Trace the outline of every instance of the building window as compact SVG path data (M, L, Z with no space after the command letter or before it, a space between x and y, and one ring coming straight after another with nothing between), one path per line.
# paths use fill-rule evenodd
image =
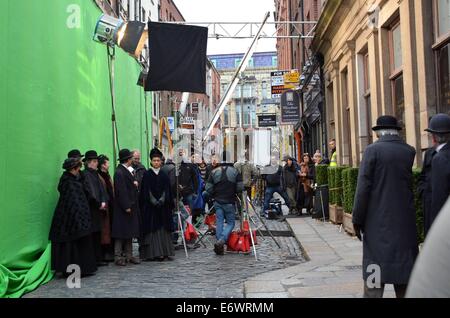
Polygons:
M398 21L391 27L390 34L390 42L391 64L391 68L393 72L397 71L397 72L401 70L403 64L402 61L402 54L401 35L400 22Z
M438 79L438 88L439 102L438 111L441 112L450 114L450 43L438 50L437 51L437 57Z
M341 73L342 83L342 108L344 120L344 127L346 127L345 131L343 135L344 139L343 146L343 155L348 157L348 162L343 163L346 164L352 165L352 160L351 137L352 133L351 129L351 125L350 108L348 101L349 101L348 86L348 70L346 69Z
M437 18L435 23L436 29L436 33L439 38L448 35L450 30L450 0L434 0L435 6L434 4L434 9L436 14L436 18Z
M373 141L371 130L372 125L371 106L371 94L370 87L369 64L369 57L368 53L367 53L363 55L363 56L364 90L364 98L366 110L366 121L368 144L371 144Z
M393 109L393 113L402 127L405 128L405 109L404 98L403 75L402 49L400 27L400 21L398 20L392 24L389 30L390 61L391 67L391 73L390 77L391 85L391 92ZM406 138L406 130L404 129L399 132L405 140Z
M438 112L446 113L450 114L450 0L434 0L434 6L433 10L434 18L435 38L435 42L433 46L435 54L435 58L438 89L437 96L438 94Z

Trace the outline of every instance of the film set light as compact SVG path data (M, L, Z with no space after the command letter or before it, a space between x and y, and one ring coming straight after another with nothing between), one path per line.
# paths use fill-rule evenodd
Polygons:
M135 57L139 57L148 38L148 33L145 28L147 24L137 21L131 21L125 22L120 19L103 14L99 19L96 26L94 34L94 40L101 43L111 46L118 46L131 55Z

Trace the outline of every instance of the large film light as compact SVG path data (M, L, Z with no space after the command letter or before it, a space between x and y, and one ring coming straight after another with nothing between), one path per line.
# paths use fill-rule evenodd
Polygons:
M132 56L139 57L148 38L148 33L145 29L146 24L138 21L133 21L125 22L120 19L103 14L100 17L97 23L94 34L94 40L98 42L113 46L117 45Z

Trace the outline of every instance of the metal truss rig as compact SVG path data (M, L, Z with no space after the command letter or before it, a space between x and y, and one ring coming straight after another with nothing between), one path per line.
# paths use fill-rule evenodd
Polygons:
M243 39L254 38L262 23L254 22L197 22L173 21L164 23L195 25L208 27L209 31L208 38L223 39ZM267 30L263 30L259 38L262 39L312 39L314 36L314 32L318 21L281 21L273 22L266 22L266 25L274 25L276 30L272 33ZM302 25L306 25L307 31L302 31Z

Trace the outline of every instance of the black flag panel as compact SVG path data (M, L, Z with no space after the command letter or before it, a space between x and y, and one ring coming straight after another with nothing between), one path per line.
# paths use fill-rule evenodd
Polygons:
M207 50L208 28L204 27L152 22L148 22L149 39L150 67L145 86L145 91L173 91L199 93L206 93L206 56Z

